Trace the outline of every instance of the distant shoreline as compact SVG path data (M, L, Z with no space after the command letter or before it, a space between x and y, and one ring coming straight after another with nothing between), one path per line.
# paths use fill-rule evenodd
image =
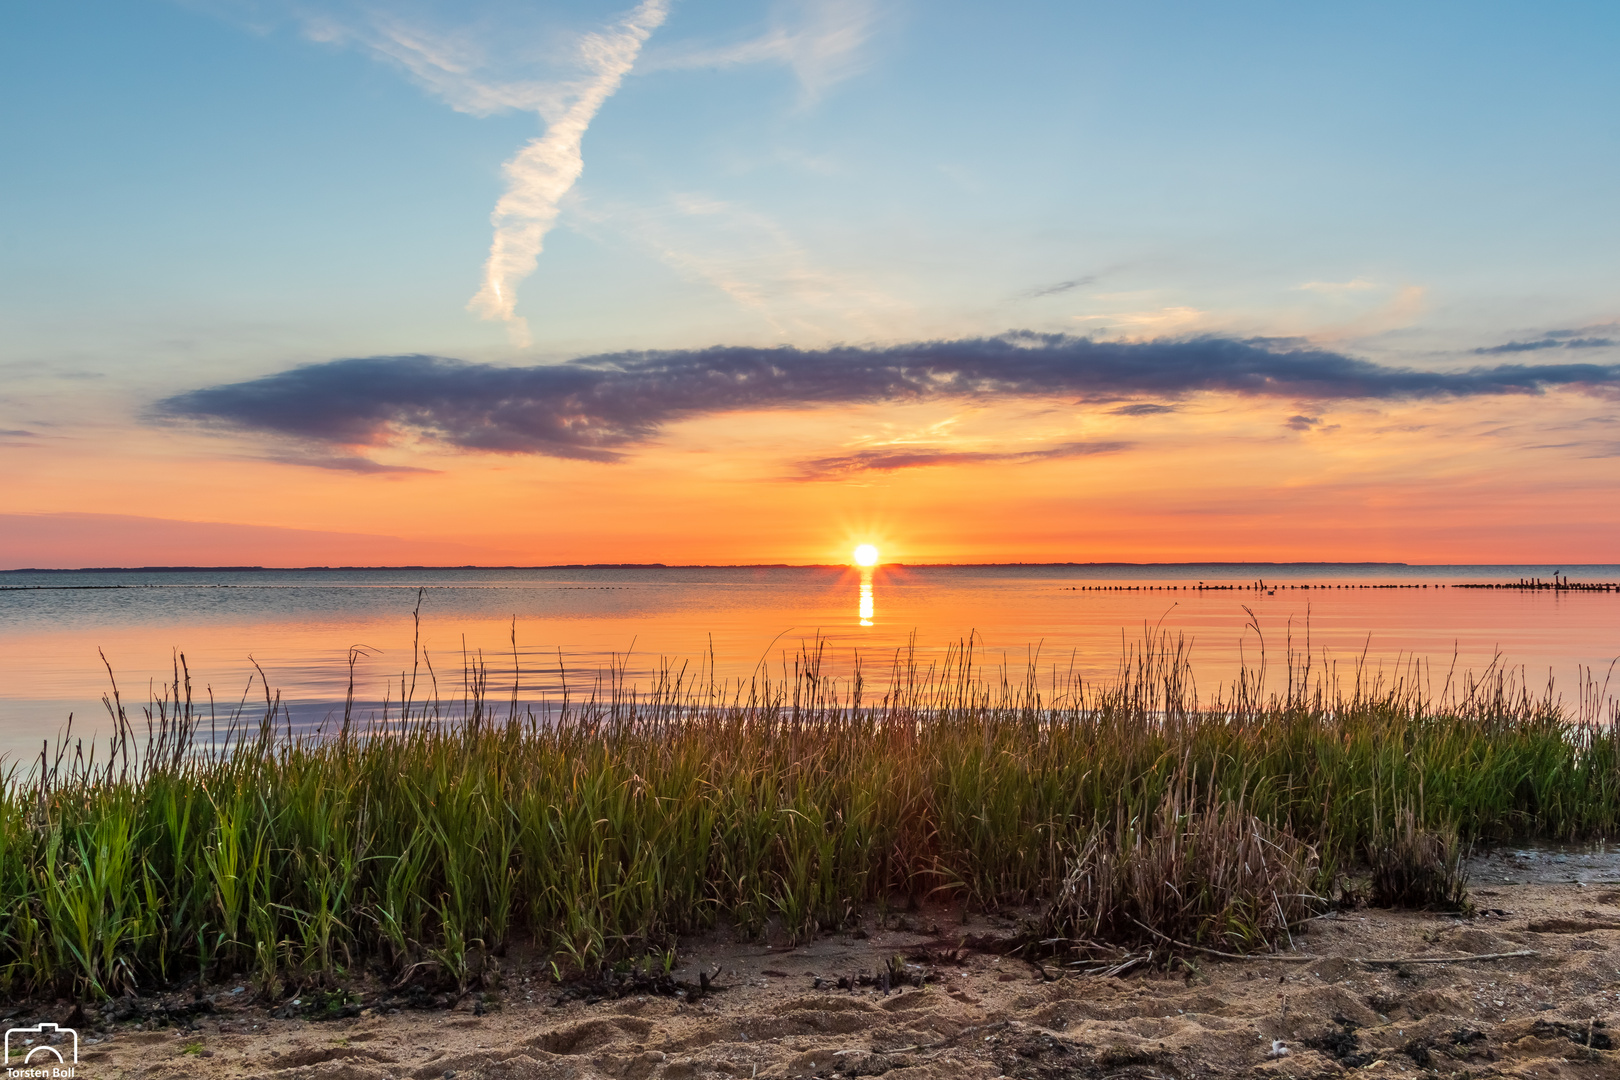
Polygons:
M443 564L359 565L317 565L290 567L195 565L114 567L46 568L29 567L5 568L0 573L28 573L49 574L96 573L268 572L478 570L727 569L845 569L850 563L816 563L672 564L648 562L644 563L580 563L523 565ZM1133 568L1138 569L1204 567L1326 567L1331 568L1541 565L1511 563L1447 564L1416 564L1388 561L1335 562L1331 561L1220 561L1142 562L1076 562L1072 561L925 563L882 562L884 568L918 569L1053 568Z
M1191 579L1195 576L1212 576L1219 581L1239 570L1259 582L1274 575L1285 580L1305 575L1333 577L1346 574L1359 578L1385 570L1403 577L1452 576L1531 577L1557 575L1568 581L1572 574L1585 579L1596 573L1608 579L1620 572L1620 563L1414 563L1394 561L1333 562L1329 561L1016 562L907 563L898 561L879 564L879 569L902 572L959 571L1080 571L1080 577L1135 579L1156 576ZM206 566L202 565L55 568L25 567L0 569L0 577L19 575L58 577L78 575L117 575L246 574L264 575L500 573L552 573L618 571L693 572L804 571L841 573L865 569L850 563L786 563L672 564L653 562L607 562L518 565L442 564L265 566L259 565ZM1055 575L1070 579L1074 573Z

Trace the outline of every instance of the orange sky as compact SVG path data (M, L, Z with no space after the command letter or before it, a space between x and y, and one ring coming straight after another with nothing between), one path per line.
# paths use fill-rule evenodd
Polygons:
M91 430L9 448L8 510L0 537L2 566L448 564L840 562L859 541L877 543L886 561L993 561L1364 560L1422 562L1620 562L1620 508L1602 493L1612 484L1616 457L1596 455L1591 432L1607 430L1606 404L1574 390L1537 395L1407 404L1337 403L1304 431L1288 423L1310 404L1209 394L1186 398L1175 413L1131 417L1066 401L1022 398L771 410L684 421L613 463L460 451L408 436L372 454L390 464L434 471L366 475L264 460L264 440L181 431L144 432L119 454L105 454L109 431ZM916 446L1004 454L1066 440L1117 442L1124 448L1080 457L925 466L803 480L803 463L870 449Z

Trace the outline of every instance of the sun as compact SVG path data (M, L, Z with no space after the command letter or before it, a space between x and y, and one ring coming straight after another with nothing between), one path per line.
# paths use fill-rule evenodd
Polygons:
M853 556L856 564L865 567L871 567L877 565L879 558L879 550L871 544L861 544L854 549Z

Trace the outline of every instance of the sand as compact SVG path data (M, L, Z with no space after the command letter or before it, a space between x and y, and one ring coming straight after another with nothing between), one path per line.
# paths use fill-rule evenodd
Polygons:
M888 1078L1269 1077L1418 1074L1453 1076L1620 1077L1620 1022L1620 885L1578 884L1549 860L1539 872L1511 854L1475 872L1476 918L1367 909L1317 919L1297 939L1298 951L1321 958L1307 962L1202 960L1191 970L1064 976L994 952L969 950L959 963L944 955L965 935L1011 935L1014 917L960 917L947 910L867 920L867 934L834 933L797 948L714 935L683 943L677 977L696 983L699 970L723 969L712 994L691 1002L653 994L563 1002L540 957L506 956L497 986L437 1009L363 1005L361 1015L332 1020L278 1019L237 982L147 1003L119 1022L95 1010L80 1020L83 1041L77 1078L342 1077L352 1080L609 1077L619 1080L875 1076ZM891 956L931 953L933 961L911 961L905 977L926 976L923 987L837 989L837 977L878 971ZM1521 952L1535 956L1441 964L1367 965L1365 959ZM383 1000L375 987L361 987L363 1003Z

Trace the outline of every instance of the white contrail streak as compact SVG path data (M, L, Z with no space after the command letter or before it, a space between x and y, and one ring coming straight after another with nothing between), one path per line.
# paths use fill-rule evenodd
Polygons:
M545 235L558 217L560 201L584 170L581 149L583 135L602 104L616 91L625 75L631 70L644 42L667 16L667 0L645 0L608 32L588 35L581 43L581 55L593 74L576 87L576 95L549 123L543 135L532 140L503 167L509 185L491 215L494 233L482 288L468 303L468 309L487 319L504 319L517 343L528 344L527 322L515 314L515 286L535 269Z

